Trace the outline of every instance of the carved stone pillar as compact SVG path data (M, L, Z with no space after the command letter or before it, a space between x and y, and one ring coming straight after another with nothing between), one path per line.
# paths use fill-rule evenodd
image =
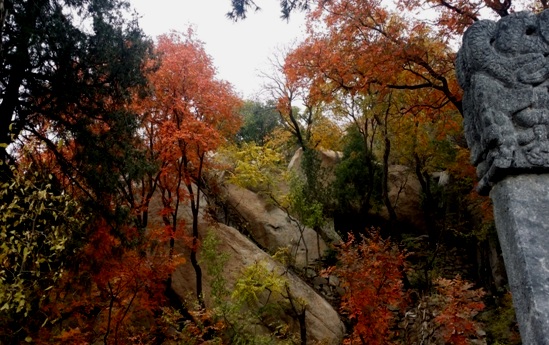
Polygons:
M496 22L485 20L474 23L464 34L462 47L458 53L456 70L459 82L464 91L463 105L465 134L479 178L479 194L490 194L493 201L496 226L508 275L522 339L525 345L549 344L549 135L549 10L536 15L529 12L514 13Z

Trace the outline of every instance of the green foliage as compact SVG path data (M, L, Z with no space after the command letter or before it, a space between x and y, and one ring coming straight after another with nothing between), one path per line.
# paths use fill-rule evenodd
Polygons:
M303 152L303 156L300 167L301 171L290 176L290 190L286 202L291 213L296 216L302 224L317 230L324 225L332 207L332 190L328 176L329 170L321 166L321 161L318 152L310 149Z
M370 202L381 203L381 177L382 173L381 168L375 161L375 157L367 149L362 136L355 127L350 127L344 139L345 143L342 160L335 170L336 178L334 184L334 188L338 202L338 208L347 212L351 211L358 213L368 210L372 206ZM368 196L371 190L371 197Z
M214 304L218 305L222 304L224 299L230 294L226 286L226 281L223 275L225 265L230 256L227 253L219 252L218 249L220 242L212 228L207 233L202 244L201 260L205 262L207 272L212 278L210 285L211 285L211 293L214 300Z
M258 145L263 146L269 137L275 129L281 127L280 117L276 109L276 105L272 100L265 103L255 101L246 101L240 111L243 117L243 124L237 135L238 139L244 142L254 142Z
M315 229L324 225L326 221L326 217L324 213L324 208L322 203L313 198L309 198L308 193L307 185L298 175L293 175L290 180L290 192L287 198L287 200L291 213L296 215L299 219L300 223L308 227Z
M268 268L266 262L261 261L245 268L240 278L236 281L234 289L231 297L239 303L259 303L261 295L267 291L269 295L282 292L286 282L277 272Z
M147 168L143 154L137 149L139 120L128 106L134 94L145 87L144 64L150 54L151 44L134 20L127 14L128 2L124 0L94 0L10 1L2 37L3 53L0 57L0 82L4 85L0 110L3 115L0 121L0 143L8 144L10 151L0 146L0 159L4 160L19 149L32 150L37 162L52 165L51 169L59 170L72 180L72 188L81 190L80 196L85 196L97 212L105 213L112 208L112 197L126 187L126 181L141 176ZM0 179L7 180L9 174L1 174Z
M227 14L228 17L236 21L241 19L245 19L247 14L250 9L256 11L260 9L253 0L232 0L232 8ZM311 0L280 0L280 6L282 18L289 19L291 13L297 9L304 10L309 8Z
M227 283L223 275L228 257L226 253L220 253L218 249L219 242L214 231L210 231L205 238L202 249L202 259L211 278L212 295L214 303L213 307L214 323L223 323L224 327L217 327L218 333L231 344L251 345L260 344L295 344L296 335L290 330L289 325L280 320L280 316L290 312L290 300L305 310L306 302L292 296L286 278L280 273L273 269L264 261L260 261L244 268L241 274L237 279L231 293L227 287ZM269 330L271 334L265 334L265 329ZM193 328L189 324L187 328Z
M57 192L53 186L54 180L52 176L43 176L38 172L34 172L31 166L23 171L12 168L13 180L0 185L0 198L3 202L0 206L0 266L0 315L27 316L35 310L46 296L46 291L52 288L63 273L64 267L71 256L68 244L75 239L85 221L79 214L81 208L68 194Z
M516 318L515 311L510 293L508 291L499 301L499 305L495 308L486 311L481 314L479 318L486 325L485 329L487 334L487 338L495 344L504 345L520 345L521 341Z
M228 320L234 330L239 328L240 332L231 332L231 343L248 344L294 344L296 336L290 331L289 325L280 320L280 316L291 312L292 303L300 306L305 311L306 301L291 296L287 279L275 269L269 268L267 262L259 261L245 268L236 282L231 298L235 313L232 320ZM272 334L265 336L255 334L258 326L269 329Z

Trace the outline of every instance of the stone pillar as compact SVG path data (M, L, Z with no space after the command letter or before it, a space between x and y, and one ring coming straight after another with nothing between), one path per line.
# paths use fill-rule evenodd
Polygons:
M549 174L524 174L505 178L494 186L490 194L494 205L496 226L501 245L521 334L524 344L549 344Z
M464 90L463 107L465 136L471 151L472 162L476 166L479 179L478 191L482 194L489 194L493 201L496 226L512 293L523 344L534 345L549 345L549 75L549 10L539 13L521 12L509 15L497 22L486 20L476 22L465 32L456 63L456 70L459 83Z

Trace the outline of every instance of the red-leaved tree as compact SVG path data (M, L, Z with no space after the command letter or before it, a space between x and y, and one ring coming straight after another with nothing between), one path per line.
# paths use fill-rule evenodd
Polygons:
M205 51L202 42L195 39L191 29L186 33L173 33L159 37L155 52L159 57L159 66L148 76L151 87L151 94L145 99L140 101L138 106L144 115L143 132L149 155L160 168L159 174L150 177L149 186L158 186L163 208L161 215L167 230L171 235L170 248L173 253L175 238L175 234L183 230L184 221L181 217L181 206L188 203L191 210L191 233L188 237L191 249L190 260L196 275L196 292L199 303L203 306L202 293L202 271L197 259L197 253L199 246L199 231L198 226L201 197L204 185L203 174L210 164L209 154L213 152L226 140L235 135L240 125L240 117L238 111L241 102L233 90L231 85L218 79L210 57ZM157 64L158 60L150 63Z
M357 241L352 237L340 247L339 264L333 272L341 278L345 293L342 298L341 309L342 313L348 317L353 327L352 332L346 343L352 344L384 345L389 343L392 336L391 328L396 319L395 310L404 306L405 298L405 292L403 291L402 272L405 256L398 248L387 240L382 239L378 233L374 232L370 237L364 237Z
M479 329L479 323L473 319L478 313L484 309L484 304L481 299L485 294L482 289L472 289L473 284L458 276L451 280L442 278L436 279L435 284L438 294L442 300L440 304L440 310L435 318L435 322L439 327L439 336L446 344L463 345L469 344L468 338L475 338Z

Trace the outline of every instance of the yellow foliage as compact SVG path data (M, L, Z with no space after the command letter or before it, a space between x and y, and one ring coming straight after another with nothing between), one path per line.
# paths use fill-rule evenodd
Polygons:
M54 283L62 276L65 256L65 249L72 232L80 228L85 220L77 216L80 206L67 194L55 193L52 187L52 176L42 177L37 173L33 173L30 167L23 172L12 167L13 179L10 183L4 183L0 188L0 198L4 201L0 206L0 312L15 313L27 316L37 298L43 299L46 291L52 288Z
M284 175L283 158L281 154L266 146L259 146L253 142L248 143L244 143L240 146L233 146L227 147L220 153L227 158L232 166L232 173L229 178L229 182L257 192L272 192L276 186L280 178Z
M232 298L240 302L258 302L261 295L268 290L269 295L273 293L281 293L286 285L287 281L274 270L269 269L264 261L261 261L246 267L243 272L241 277L237 281L232 294Z
M312 128L311 137L311 141L314 147L318 149L338 151L343 151L343 144L342 140L343 134L343 130L334 122L325 116L318 116L315 120Z

